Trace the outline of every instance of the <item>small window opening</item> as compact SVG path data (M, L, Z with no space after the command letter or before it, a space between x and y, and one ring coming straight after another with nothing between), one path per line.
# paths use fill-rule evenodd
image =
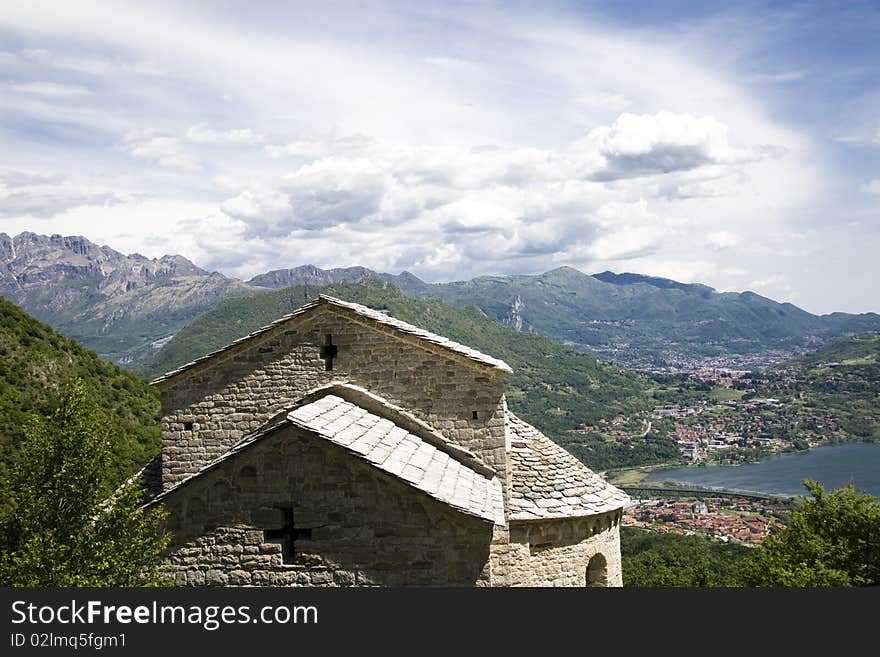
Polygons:
M270 529L264 530L264 541L270 542L280 543L282 548L282 563L294 563L296 556L296 540L311 540L312 536L312 528L304 528L295 526L293 508L289 508L280 509L283 519L283 526L278 529Z
M193 422L184 422L184 430L187 431L192 431L194 427L194 426Z
M332 343L332 334L326 334L324 337L324 344L320 350L320 356L324 361L325 367L325 371L333 371L333 362L338 353L338 347Z
M472 419L478 419L478 412L477 410L473 410L472 413Z
M589 560L586 570L585 582L587 587L608 587L608 578L607 559L601 554L597 554Z

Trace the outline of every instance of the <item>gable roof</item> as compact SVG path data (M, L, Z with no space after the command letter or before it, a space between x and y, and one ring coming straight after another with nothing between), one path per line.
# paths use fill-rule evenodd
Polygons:
M507 415L511 438L511 449L512 485L509 494L509 520L536 520L593 515L623 508L631 501L627 494L610 484L584 465L571 454L509 411Z
M463 446L451 441L433 427L406 410L362 387L343 380L331 382L310 391L297 401L296 407L302 406L332 393L353 404L392 421L398 426L406 429L477 472L490 478L495 477L496 471L484 463L478 455ZM282 418L287 421L289 408L268 421L267 425Z
M163 383L197 366L208 362L244 343L299 318L316 309L325 308L341 312L357 320L366 321L390 328L401 337L417 340L423 347L442 351L464 358L465 362L469 362L509 373L513 371L510 366L503 361L451 340L389 316L384 313L359 304L344 301L328 295L322 295L291 313L280 318L265 326L222 347L161 376L150 382L154 385Z
M276 416L260 429L241 440L227 452L197 472L151 500L151 504L158 501L284 428L294 426L342 448L352 455L437 500L464 513L501 525L505 524L503 494L500 480L487 468L476 463L469 464L437 445L432 437L412 433L413 426L402 426L393 420L335 394L331 387L316 399L314 394L284 416Z
M502 489L498 477L489 479L425 440L386 418L381 417L335 395L328 395L316 401L298 408L288 414L288 420L291 424L313 432L363 458L381 470L398 478L438 500L463 512L501 525L505 525Z

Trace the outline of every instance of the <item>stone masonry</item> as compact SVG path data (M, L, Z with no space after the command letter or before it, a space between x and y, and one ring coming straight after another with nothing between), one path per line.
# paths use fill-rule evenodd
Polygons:
M493 524L455 511L426 495L414 495L406 484L356 459L344 458L340 448L289 426L192 482L190 486L178 489L163 500L169 512L168 529L174 534L176 546L169 561L179 585L324 585L328 586L375 585L428 585L440 583L463 586L489 584L488 549ZM296 527L309 530L309 538L295 540L293 555L283 556L281 544L267 540L265 532L283 526L282 508L291 508Z
M153 382L161 389L163 440L160 477L151 504L162 503L169 511L167 526L175 538L166 558L178 585L330 586L403 585L504 586L622 586L618 524L628 498L507 409L502 386L509 367L500 361L367 308L323 296L283 319Z
M511 523L509 550L504 560L492 569L500 575L493 580L494 586L622 586L622 573L620 559L619 530L621 512L610 512L595 517L587 518L576 518L528 523ZM596 576L598 581L588 582L587 569L593 558L599 554L604 572Z
M505 467L505 431L502 372L486 367L464 367L454 356L444 355L394 335L394 331L339 312L325 311L298 317L230 350L208 366L200 365L160 384L162 403L162 481L166 490L222 455L239 440L314 388L342 379L361 386L410 411L459 444L476 453L503 478ZM326 370L320 352L328 334L339 351L331 372Z

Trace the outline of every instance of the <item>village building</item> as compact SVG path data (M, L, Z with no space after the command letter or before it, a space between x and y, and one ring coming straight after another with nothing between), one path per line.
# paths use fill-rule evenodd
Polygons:
M322 295L293 313L217 351L154 380L162 395L162 453L155 463L152 504L162 503L169 512L167 527L175 537L166 559L178 585L351 586L381 585L522 586L622 586L619 525L629 498L508 409L502 384L511 367L501 361L367 307Z

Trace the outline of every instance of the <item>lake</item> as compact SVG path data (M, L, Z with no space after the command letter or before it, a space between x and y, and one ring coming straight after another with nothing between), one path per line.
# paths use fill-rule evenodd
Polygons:
M805 452L790 453L773 456L757 463L734 466L691 466L665 469L652 471L644 482L659 483L666 481L711 488L715 487L736 490L788 495L807 494L800 482L808 477L823 484L826 490L841 487L852 481L857 489L880 498L880 443L846 443L822 446Z

